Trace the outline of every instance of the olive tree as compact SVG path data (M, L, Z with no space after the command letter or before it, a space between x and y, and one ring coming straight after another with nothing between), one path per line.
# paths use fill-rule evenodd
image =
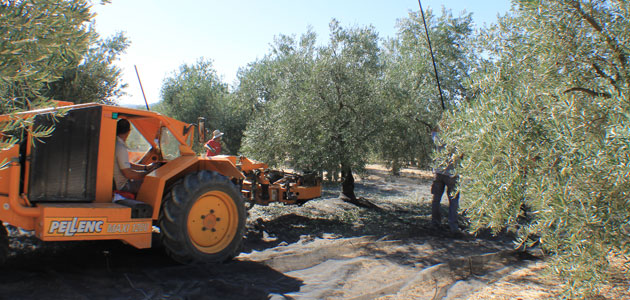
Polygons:
M330 25L330 38L327 44L319 47L315 46L315 35L310 31L298 41L286 36L278 40L274 48L275 66L278 76L279 87L275 89L275 99L264 106L264 111L256 116L245 133L244 149L257 157L266 158L275 163L285 163L296 168L317 171L328 171L331 175L341 172L344 179L343 194L351 200L355 200L353 171L364 167L375 136L379 132L380 105L382 100L379 96L377 81L382 69L378 35L372 27L358 28L344 28L334 19Z
M624 1L515 1L511 15L502 18L497 26L483 33L480 47L488 55L481 57L470 86L478 95L445 116L445 142L456 146L464 157L458 170L462 177L460 189L466 200L462 202L470 218L473 231L489 227L495 232L506 230L517 232L522 247L538 244L554 258L554 270L567 281L571 297L592 295L597 292L598 283L606 281L609 258L630 254L630 212L627 195L630 190L630 113L628 63L630 31L630 4Z
M211 131L217 129L226 132L223 140L226 145L225 153L234 152L241 145L232 142L236 139L240 143L240 132L234 133L226 130L225 128L231 128L235 125L226 126L232 115L235 115L234 108L230 101L228 86L221 79L214 68L211 60L201 58L194 64L184 64L164 80L161 91L161 100L156 107L158 111L187 123L196 123L199 117L204 117L206 121L206 127Z
M298 161L302 158L298 151L317 151L315 146L308 145L304 139L295 137L303 129L307 121L303 119L295 121L296 115L298 102L302 101L303 97L308 97L306 84L311 75L315 58L314 44L316 40L315 34L310 31L301 36L299 43L293 36L280 35L276 37L270 53L261 60L249 65L240 82L237 92L241 100L248 104L252 112L252 117L244 134L243 145L243 151L249 155L273 165L284 165L288 162L296 168L316 170L315 166L311 166L306 162ZM306 130L304 134L314 132Z
M255 136L258 140L255 147L246 147L245 151L261 160L271 164L282 164L284 160L283 151L275 151L284 146L285 138L278 134L279 140L275 139L276 123L283 120L279 118L272 118L266 114L276 110L271 108L286 86L282 85L289 76L295 78L299 74L296 70L304 70L303 66L309 64L311 60L292 60L293 57L303 57L308 56L299 54L295 51L304 51L304 49L295 49L296 43L293 37L282 35L276 37L274 46L270 53L240 69L237 75L239 83L231 95L232 110L240 119L240 137L244 138L246 128L249 136ZM302 37L302 43L308 44L314 42L314 34L310 32ZM276 147L276 150L262 149ZM253 145L254 141L250 141L246 144Z

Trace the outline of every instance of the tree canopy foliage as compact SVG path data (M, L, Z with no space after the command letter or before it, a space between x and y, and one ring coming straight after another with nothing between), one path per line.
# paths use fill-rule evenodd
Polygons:
M487 55L479 57L478 72L472 75L471 88L479 94L448 113L443 120L447 143L455 145L465 157L458 171L462 177L461 191L474 231L488 227L497 232L508 229L517 233L523 245L539 244L556 259L555 270L570 283L574 297L585 291L595 292L598 283L606 280L609 256L629 254L630 207L628 201L630 165L628 75L628 41L630 37L629 4L623 1L517 1L511 15L501 18L499 24L483 32L478 42Z
M224 128L234 128L233 122L239 122L237 118L233 117L227 84L222 82L212 64L212 60L200 59L193 65L183 64L180 69L164 80L161 92L162 100L156 108L157 110L182 121L190 123L196 123L199 117L204 117L206 121L206 127L213 130L218 129L226 133L224 140L228 146L224 154L241 146L233 141L240 142L240 132L233 132Z
M89 47L90 33L87 24L93 16L89 11L88 2L79 0L69 1L35 0L31 1L3 1L0 5L0 58L0 101L0 113L10 113L50 105L49 99L40 94L45 85L60 78L65 70L73 67L73 63L79 61ZM13 135L6 134L0 142L0 149L7 149L21 140L23 131L30 131L35 138L49 135L53 131L53 127L39 128L30 128L30 120L17 119L0 124L0 130L5 133L13 132Z
M0 6L0 34L3 38L0 42L0 96L3 100L0 108L3 113L34 107L47 100L41 94L44 85L60 78L65 70L74 67L88 49L91 36L88 25L93 15L89 10L89 2L81 0L65 1L41 0L11 1L3 2Z
M69 101L76 104L83 103L98 102L108 104L117 104L116 100L120 97L126 94L124 90L128 85L122 81L122 72L120 68L114 64L120 54L124 53L130 42L124 34L120 32L111 37L105 38L92 43L85 54L80 59L80 61L74 63L72 68L66 69L63 73L61 78L47 84L44 88L42 93L45 97L57 100Z
M422 17L419 12L413 12L406 18L399 20L397 36L388 40L383 54L385 67L382 77L380 91L383 100L380 104L384 109L381 117L382 127L379 136L376 140L378 157L389 163L395 173L403 163L413 162L423 167L428 167L433 147L429 132L441 120L442 112L441 101L434 72L430 51L426 37ZM472 37L472 19L470 14L454 18L451 13L445 10L439 18L435 18L430 10L426 14L428 28L435 53L436 62L446 107L453 107L467 97L468 92L463 83L470 72L472 61L469 44Z
M361 167L369 150L369 142L377 132L378 113L380 109L376 80L381 68L379 56L378 35L370 28L360 28L344 29L334 19L330 26L331 32L329 44L315 48L315 35L310 32L302 36L299 43L288 36L277 41L274 62L279 68L280 75L274 88L275 94L272 101L265 103L263 112L256 115L245 133L244 147L246 151L275 163L286 163L299 169L337 171L344 167L348 168Z

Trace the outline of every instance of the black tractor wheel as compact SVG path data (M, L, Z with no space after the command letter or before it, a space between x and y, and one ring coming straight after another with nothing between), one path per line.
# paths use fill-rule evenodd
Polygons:
M215 263L224 261L235 256L240 248L243 237L246 220L245 209L242 197L236 186L226 177L215 172L207 171L202 171L190 174L176 183L168 194L164 197L159 221L161 241L167 253L175 260L183 264L200 263Z
M0 221L0 265L2 265L6 262L9 252L9 245L8 232L4 225L2 221Z

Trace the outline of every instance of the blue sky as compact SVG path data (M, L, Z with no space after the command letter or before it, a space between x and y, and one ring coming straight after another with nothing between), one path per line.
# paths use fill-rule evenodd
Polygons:
M137 66L148 103L159 102L161 83L183 64L193 64L201 57L213 60L213 65L224 82L233 85L239 68L267 54L275 36L283 34L300 36L310 25L318 35L318 41L324 43L328 40L328 25L334 17L345 27L373 25L381 37L393 37L396 33L396 20L407 17L409 11L419 11L418 0L391 0L387 1L357 0L269 0L265 1L243 0L224 1L210 0L201 1L183 0L177 1L155 0L113 0L110 5L93 4L92 11L97 13L95 20L97 31L103 36L109 36L122 30L132 43L117 65L124 71L123 79L129 86L126 91L129 95L119 100L122 105L145 105L134 69ZM487 0L423 0L423 9L432 9L436 14L440 14L442 6L452 11L455 16L465 11L472 13L477 27L496 21L497 14L505 14L510 8L510 0L491 1Z

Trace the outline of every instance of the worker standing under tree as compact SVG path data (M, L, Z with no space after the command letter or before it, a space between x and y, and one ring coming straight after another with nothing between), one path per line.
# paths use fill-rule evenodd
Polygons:
M449 200L449 207L448 220L451 234L455 236L460 236L462 234L458 226L458 214L457 212L459 204L459 192L457 189L457 184L458 176L453 174L454 167L456 162L454 151L450 151L448 160L445 167L437 165L434 169L434 180L431 187L431 193L433 194L432 205L432 223L434 227L439 228L441 227L441 219L440 204L442 196L445 190L447 191L447 197ZM436 125L432 130L431 135L438 152L445 150L446 146L442 142L439 137L440 128Z
M225 134L220 131L220 130L216 129L218 130L214 130L212 139L207 142L204 146L204 149L206 149L206 156L208 157L218 155L221 153L221 137Z

